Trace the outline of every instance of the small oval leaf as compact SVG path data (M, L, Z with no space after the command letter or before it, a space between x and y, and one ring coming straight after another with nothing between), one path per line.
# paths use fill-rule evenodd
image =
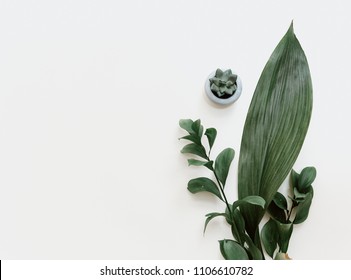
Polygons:
M283 223L287 221L287 218L286 211L280 208L272 201L268 208L267 207L268 212L274 219L279 221Z
M197 136L201 138L203 133L203 126L201 124L201 120L199 119L195 121L194 121L191 127L191 128Z
M286 198L279 192L278 192L274 195L273 200L274 204L280 208L280 209L287 210L288 208L288 206Z
M220 245L220 250L224 259L229 260L248 260L249 258L247 253L245 249L238 243L232 240L225 240L227 239L219 241Z
M192 134L190 134L185 136L184 136L178 139L190 140L188 141L190 141L196 144L201 145L201 138L196 135Z
M207 130L206 128L205 134L207 137L210 149L211 151L211 147L212 148L216 138L217 134L217 132L215 128L208 128Z
M187 153L196 155L202 157L200 158L208 159L206 153L206 151L202 145L194 144L196 143L190 143L192 144L188 144L182 148L181 153Z
M188 183L188 190L192 193L194 194L200 192L205 192L203 191L209 192L215 195L222 200L223 200L217 186L211 179L204 177L200 177L190 180Z
M310 192L306 194L306 196L303 201L299 203L299 204L296 208L296 215L293 223L296 224L302 223L303 222L307 219L312 201L313 195L313 190L312 188Z
M276 224L273 219L270 219L263 227L261 233L261 237L263 245L268 255L272 258L277 247L278 243L279 235L278 233Z
M224 187L232 160L234 159L234 155L235 153L233 149L231 148L226 148L218 155L215 161L215 173L218 177L219 181L223 184L223 188Z
M306 189L312 184L316 177L316 169L313 167L305 167L301 172L299 176L298 183L298 188L300 192L305 192Z
M179 121L179 125L182 129L186 130L189 134L194 134L194 132L192 128L193 120L189 119L182 119Z

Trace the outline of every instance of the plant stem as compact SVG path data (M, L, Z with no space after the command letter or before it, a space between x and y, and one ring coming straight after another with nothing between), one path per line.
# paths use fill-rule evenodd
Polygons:
M293 209L297 206L299 205L297 204L296 204L294 200L292 199L291 198L292 202L290 211L288 211L287 223L288 222L290 221L290 219Z
M224 190L224 186L222 186L221 182L220 182L218 177L215 171L213 170L214 175L216 179L217 183L219 187L219 190L223 198L229 213L231 220L233 219L232 213L229 202L228 201L225 194ZM209 154L210 156L210 151L207 157L207 160L210 161Z
M221 193L223 198L224 198L224 201L228 209L229 214L232 220L232 217L233 219L232 213L229 202L228 201L225 194L224 189L224 188L220 182L217 175L215 171L213 171L215 177L218 185L219 185L219 189Z

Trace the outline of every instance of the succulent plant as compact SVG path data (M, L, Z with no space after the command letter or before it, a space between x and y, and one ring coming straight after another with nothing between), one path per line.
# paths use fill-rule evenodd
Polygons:
M209 79L211 91L220 98L222 98L227 97L224 95L233 95L237 88L236 79L237 81L237 75L233 74L231 70L232 69L230 69L223 71L221 69L217 69L214 77Z

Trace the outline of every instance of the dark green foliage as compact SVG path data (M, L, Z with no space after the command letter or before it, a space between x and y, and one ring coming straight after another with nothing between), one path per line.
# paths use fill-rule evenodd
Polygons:
M249 258L247 253L245 249L238 243L232 240L221 240L220 242L219 240L220 246L220 250L224 259L229 260L248 260Z
M233 149L227 148L220 152L214 160L209 157L217 136L217 130L213 128L204 129L200 120L193 121L189 119L180 120L179 124L188 134L180 138L191 142L183 147L182 153L191 154L194 158L188 159L189 165L206 167L212 174L211 178L202 177L190 180L188 184L188 190L193 193L206 192L213 194L225 203L225 211L221 213L214 212L206 215L204 232L211 220L217 217L223 217L230 227L234 240L220 240L220 251L225 259L264 259L264 249L272 259L289 259L287 252L294 225L303 222L307 219L314 194L312 184L316 177L316 169L312 167L305 167L300 174L292 169L302 147L309 125L312 109L312 84L307 60L303 50L295 35L292 24L288 31L278 44L267 63L262 73L255 90L245 122L239 159L238 178L238 200L232 203L228 201L225 190L231 164L234 158L235 153ZM231 72L217 70L217 77L211 80L212 86L222 94L230 94L226 87L231 86L234 82ZM278 189L286 178L290 171L290 192L287 199ZM262 218L266 213L270 215L269 221L264 225L261 231L259 226ZM201 141L204 135L207 139L206 144ZM225 83L220 78L227 79Z
M249 258L252 259L262 259L263 255L245 231L245 224L244 219L240 212L241 205L255 205L263 209L265 206L265 201L262 197L256 196L249 196L236 201L232 204L229 204L224 190L230 167L235 155L234 149L228 148L225 149L217 155L215 161L210 159L210 151L214 144L217 133L215 129L211 128L206 129L205 133L208 143L208 149L202 143L203 130L200 120L193 121L188 119L179 122L181 128L189 133L180 139L191 141L192 143L186 145L181 151L183 153L189 153L202 159L193 158L188 159L188 164L195 166L203 166L208 168L213 173L212 178L201 177L192 179L188 182L188 190L194 194L201 192L207 192L213 194L226 204L226 208L224 213L213 212L206 215L204 233L210 221L215 218L220 216L224 217L227 222L231 227L233 235L236 241L228 240L220 241L221 251L225 259Z
M316 169L313 167L305 167L299 175L296 171L292 170L290 176L290 190L293 195L290 199L290 203L289 206L287 200L281 193L277 192L274 197L268 208L268 211L271 216L270 220L262 227L261 236L262 242L266 251L269 256L275 259L285 256L279 254L287 252L291 235L293 231L293 225L301 223L307 219L313 196L313 189L312 184L316 176ZM279 249L276 256L272 255L277 247ZM299 190L304 191L304 193L299 191Z
M268 255L272 258L277 247L279 238L279 234L277 230L276 223L272 218L263 226L261 233L261 237L263 245Z

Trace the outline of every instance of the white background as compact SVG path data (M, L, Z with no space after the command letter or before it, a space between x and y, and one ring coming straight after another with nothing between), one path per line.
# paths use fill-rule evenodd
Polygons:
M166 1L159 0L139 1L85 0L78 1L0 0L0 259L221 259L217 240L230 237L229 229L221 218L211 222L204 237L202 232L206 213L224 210L224 206L207 194L192 195L185 189L189 179L208 174L205 170L187 166L186 157L178 152L185 143L177 139L185 134L178 126L179 118L201 118L205 127L217 127L218 135L213 154L230 145L236 152L227 186L231 200L236 199L237 165L242 130L249 104L259 76L271 53L293 20L296 34L302 45L309 61L314 89L314 109L309 131L301 153L295 165L297 171L310 164L316 167L319 174L314 184L315 195L308 221L295 228L290 244L289 255L295 259L349 259L351 226L349 221L351 188L349 183L351 150L350 145L351 94L350 71L351 60L350 9L349 1L284 1L188 0ZM231 68L239 74L243 82L242 96L234 105L221 109L206 99L203 88L207 75L218 67Z

